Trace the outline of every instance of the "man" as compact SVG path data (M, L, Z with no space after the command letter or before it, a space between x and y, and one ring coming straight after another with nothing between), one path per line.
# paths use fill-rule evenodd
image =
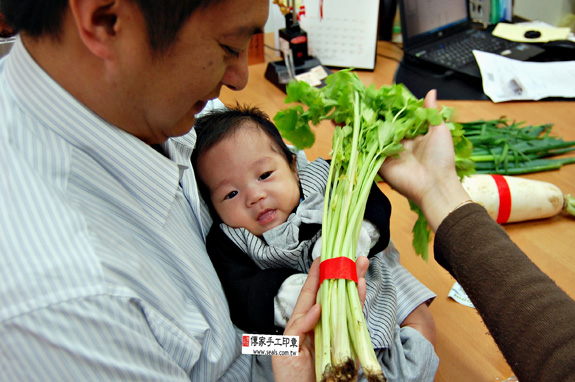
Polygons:
M204 236L212 221L199 198L189 160L195 141L194 116L219 95L222 85L238 91L247 84L247 49L251 36L264 26L268 12L268 0L59 0L2 0L2 11L20 34L9 55L0 62L0 200L0 380L171 380L250 380L255 358L240 355L239 338L229 318L226 300L204 247Z

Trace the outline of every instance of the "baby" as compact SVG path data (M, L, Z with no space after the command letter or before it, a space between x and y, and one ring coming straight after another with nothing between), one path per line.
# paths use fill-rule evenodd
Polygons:
M302 153L294 153L287 147L276 127L264 113L256 108L238 106L233 109L216 110L196 120L197 141L192 158L202 196L210 208L214 221L206 240L208 252L220 279L228 300L232 320L237 327L249 333L281 334L290 316L312 261L319 255L323 202L328 177L329 163L320 158L310 163ZM433 381L439 360L434 352L435 324L427 306L435 296L399 263L399 255L389 237L390 202L374 183L368 200L359 242L357 255L368 255L371 264L366 275L367 291L364 311L373 346L387 379L391 381Z

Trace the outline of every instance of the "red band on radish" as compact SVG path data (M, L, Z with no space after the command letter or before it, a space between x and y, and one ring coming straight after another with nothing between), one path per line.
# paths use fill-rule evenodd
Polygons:
M497 219L497 223L501 224L506 223L509 219L511 211L511 206L512 202L511 197L511 193L507 182L503 175L492 175L493 179L494 179L498 189L499 197L499 207Z
M320 263L320 285L326 279L344 279L351 280L357 283L358 282L356 266L355 262L351 259L344 256L325 260Z

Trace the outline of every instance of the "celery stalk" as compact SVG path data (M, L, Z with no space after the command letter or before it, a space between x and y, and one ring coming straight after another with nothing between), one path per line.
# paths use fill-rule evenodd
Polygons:
M313 88L304 82L287 84L287 102L301 102L308 106L307 110L300 106L294 106L278 113L274 120L283 136L299 148L309 147L314 141L309 124L317 124L327 118L339 125L335 128L332 145L331 162L325 196L323 216L321 261L345 255L355 261L358 239L370 190L378 171L386 157L396 155L402 150L401 140L426 133L429 124L438 124L449 116L450 109L439 110L423 108L423 100L418 100L400 84L376 89L372 86L366 88L351 70L342 70L328 77L324 89ZM318 301L323 308L320 323L315 327L316 343L316 374L318 381L353 380L357 377L356 356L369 381L384 381L385 379L373 348L355 282L348 280L324 280L318 292ZM468 166L467 158L471 153L471 148L458 125L447 123L452 129L458 162ZM414 234L414 244L419 243L415 250L426 259L429 236L428 223L420 217L418 229Z

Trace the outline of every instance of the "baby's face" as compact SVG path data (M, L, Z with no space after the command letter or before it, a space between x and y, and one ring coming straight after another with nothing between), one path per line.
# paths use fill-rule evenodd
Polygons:
M243 127L229 137L217 143L198 160L198 169L201 178L208 188L214 208L224 223L234 228L245 228L253 234L259 236L265 232L285 222L290 214L300 201L300 191L297 170L291 168L284 156L275 150L269 137L251 122L246 122L249 126Z

